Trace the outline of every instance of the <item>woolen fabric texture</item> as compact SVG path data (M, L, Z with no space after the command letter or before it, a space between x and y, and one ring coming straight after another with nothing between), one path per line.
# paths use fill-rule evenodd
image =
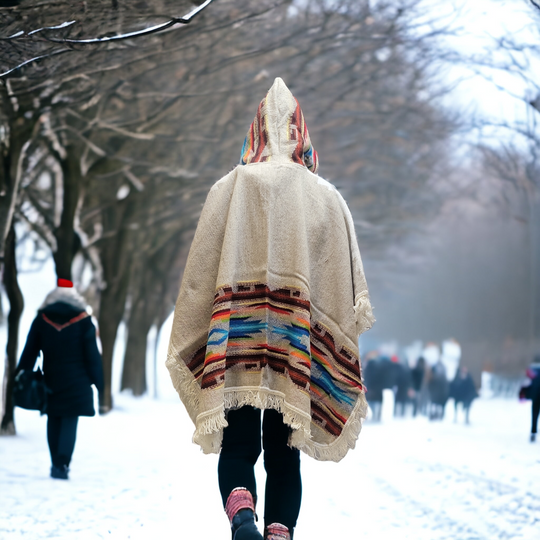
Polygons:
M71 289L62 289L68 291L64 297L60 288L47 298L53 303L44 302L32 324L17 370L25 369L33 370L39 354L43 352L43 371L46 384L51 391L49 395L47 413L51 416L95 416L91 384L95 385L100 392L103 388L103 372L101 355L97 347L95 327L84 306L76 302Z
M289 444L320 460L340 460L355 444L367 409L359 359L358 335L370 328L374 321L352 217L346 203L334 186L311 171L317 171L318 157L312 147L300 105L279 77L261 103L242 150L241 164L213 186L204 205L187 262L176 306L167 361L172 380L195 425L194 441L207 453L220 452L223 429L227 424L224 411L248 405L261 409L276 409L291 429Z

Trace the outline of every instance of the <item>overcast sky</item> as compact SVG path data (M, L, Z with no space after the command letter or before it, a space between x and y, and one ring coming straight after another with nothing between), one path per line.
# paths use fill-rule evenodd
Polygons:
M479 57L483 55L494 65L505 62L508 58L507 52L497 49L495 39L508 35L513 36L516 42L523 44L531 43L539 45L540 33L540 12L536 13L525 0L426 0L426 4L433 6L437 13L454 19L454 26L460 31L456 37L447 38L448 44L452 49L468 57ZM451 80L463 79L449 99L467 110L470 114L489 119L495 122L510 121L527 122L527 115L536 114L532 108L519 99L525 95L529 100L538 95L539 89L525 79L540 81L540 57L525 53L515 55L523 63L525 70L515 69L512 73L496 69L482 68L472 63L467 68L465 64L452 68L449 73Z

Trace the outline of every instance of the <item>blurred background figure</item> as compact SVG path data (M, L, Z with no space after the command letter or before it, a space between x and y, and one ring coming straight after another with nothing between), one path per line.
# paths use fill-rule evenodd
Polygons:
M478 397L478 394L472 377L466 367L460 367L453 381L450 384L449 393L449 397L454 399L454 421L457 422L458 406L461 402L464 413L466 425L470 423L469 414L472 401Z
M101 355L97 347L96 332L84 299L75 290L71 281L58 278L58 287L49 294L41 306L32 324L17 370L33 370L41 350L43 354L43 370L45 382L50 391L46 413L48 417L47 428L47 437L52 464L50 474L53 479L68 479L69 468L75 444L79 416L95 416L92 383L101 392L103 388L103 372Z
M425 405L426 401L425 396L426 395L424 382L426 370L426 363L424 357L419 357L415 367L411 371L411 378L412 388L414 392L413 403L413 417L416 417L418 412L425 413Z
M425 360L427 365L431 367L441 360L441 352L439 347L436 343L431 342L427 343L422 352L422 356Z
M398 362L394 364L395 380L395 394L394 417L405 417L409 405L414 398L415 394L413 388L411 370L407 364Z
M428 378L427 386L429 395L429 420L443 420L445 408L449 393L449 386L446 374L446 369L443 363L439 360L431 369Z
M382 386L383 390L387 389L395 391L396 384L397 378L399 360L397 355L392 355L391 357L385 356L381 356L379 361L381 372L381 378Z
M530 442L535 442L537 434L538 420L540 413L540 356L536 356L534 363L527 369L526 375L531 381L529 385L521 388L520 393L520 399L528 399L532 400L532 416Z
M454 380L457 374L462 353L460 344L456 339L452 338L443 342L441 348L441 360L445 367L447 379L450 381Z
M367 363L363 371L364 381L367 389L366 394L366 398L371 409L372 413L371 420L375 422L380 422L381 416L383 393L383 371L381 362L376 356L368 355Z

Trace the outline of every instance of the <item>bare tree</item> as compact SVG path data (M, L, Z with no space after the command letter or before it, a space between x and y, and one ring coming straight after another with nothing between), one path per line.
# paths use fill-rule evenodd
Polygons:
M41 227L42 238L51 243L58 275L71 278L72 262L82 244L75 228L83 196L83 173L81 169L86 151L93 146L89 140L76 131L55 133L50 129L42 129L44 120L60 115L60 123L67 104L82 106L90 99L99 97L100 72L117 68L120 56L116 42L155 33L188 22L209 4L211 0L203 3L184 18L169 18L169 22L122 34L119 30L125 17L113 6L114 37L110 35L88 40L80 39L81 33L90 27L96 29L102 20L88 12L84 21L67 24L47 25L46 18L58 16L63 21L73 4L66 2L34 5L26 2L10 10L0 9L4 39L0 40L2 61L16 63L3 72L4 80L0 85L2 110L0 116L0 266L4 263L4 243L15 213L23 175L29 170L25 163L35 137L41 136L60 169L63 195L60 221L56 223L36 199L32 209L39 210L43 223L50 227ZM3 398L9 398L4 413L6 428L3 432L14 432L12 403L10 397L17 343L18 326L22 305L19 301L16 273L7 267L4 282L8 299L13 302L8 320L9 330L8 355L4 375L8 388ZM94 49L87 50L86 57L92 59L91 69L96 75L95 79L90 78L88 66L78 60L45 65L47 61L63 52L72 51L79 45L95 45ZM36 66L39 60L39 68L14 81L12 74L25 66ZM57 48L58 43L69 44L70 48L64 51ZM36 47L48 50L34 57ZM37 27L21 29L25 25L37 23ZM50 34L58 31L62 32L61 39ZM40 229L39 223L33 222L34 231ZM118 303L123 313L123 302L121 297ZM149 46L160 48L154 40ZM65 129L72 127L63 122ZM27 59L20 61L26 53ZM159 10L161 5L152 7Z
M447 141L457 122L441 109L430 79L430 64L435 58L437 31L421 37L415 29L413 12L419 1L403 0L398 3L343 0L334 4L316 1L298 5L285 1L224 1L216 2L197 26L146 38L133 47L129 40L77 52L77 63L52 57L32 65L28 76L9 80L15 97L27 96L28 108L20 111L43 119L38 133L42 167L55 179L41 189L37 167L24 186L20 216L53 251L58 274L72 272L74 258L80 257L94 272L106 378L106 390L101 398L102 412L112 408L112 354L120 321L126 321L128 337L122 386L140 395L145 389L146 336L152 324L159 328L173 308L182 267L204 198L213 182L237 164L243 138L259 102L274 76L282 76L302 103L314 143L321 156L322 174L337 182L353 210L367 258L380 258L385 249L400 238L402 230L420 223L435 212L437 205L430 183L446 159ZM72 26L54 32L74 32Z
M3 275L3 282L10 304L10 310L8 316L8 337L6 349L6 364L4 369L8 376L5 376L3 384L5 400L4 412L0 426L0 435L15 435L16 431L13 413L14 406L13 399L13 389L14 381L13 377L8 375L14 372L17 359L19 328L20 319L24 306L24 302L22 294L17 281L17 269L15 253L15 247L16 243L14 226L12 225L8 235L6 244L5 269Z
M540 309L538 276L540 272L540 160L538 159L540 150L540 138L537 145L533 148L529 147L525 151L508 144L500 148L486 147L481 148L485 170L496 178L501 180L506 184L500 191L501 195L500 206L514 218L526 227L527 232L529 252L528 257L528 276L527 285L529 290L528 313L528 355L530 360L540 351ZM517 203L514 194L518 197Z

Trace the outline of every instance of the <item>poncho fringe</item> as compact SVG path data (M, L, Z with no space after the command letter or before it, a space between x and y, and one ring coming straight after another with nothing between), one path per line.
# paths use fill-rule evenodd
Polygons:
M186 410L197 427L192 439L194 443L199 445L205 454L219 453L223 434L223 429L228 426L225 411L246 406L251 406L262 410L273 409L283 414L284 421L292 430L289 445L301 450L311 457L318 460L339 462L350 449L354 449L367 414L368 404L363 394L357 402L340 436L331 445L322 445L311 440L311 417L306 415L301 411L287 404L283 396L265 388L229 388L224 393L224 402L215 409L196 416L196 412L199 408L200 388L196 381L189 382L190 373L183 362L177 362L175 354L170 352L166 365L170 372L173 385L181 397Z
M368 292L364 291L355 298L355 304L354 309L357 322L357 329L358 335L360 335L371 328L375 322L375 318L373 314L371 305L369 299Z

